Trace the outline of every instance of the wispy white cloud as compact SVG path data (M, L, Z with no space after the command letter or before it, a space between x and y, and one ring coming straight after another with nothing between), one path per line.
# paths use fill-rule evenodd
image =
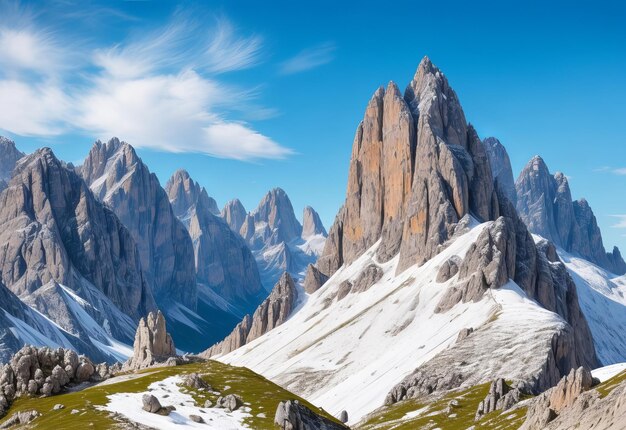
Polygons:
M618 219L616 224L612 225L613 228L622 228L626 229L626 214L620 214L618 215L610 215L614 218L616 218Z
M219 80L219 74L254 66L260 60L261 38L241 35L229 21L222 17L214 19L215 26L207 31L200 17L177 13L167 25L137 37L130 36L114 45L85 48L79 53L80 61L72 62L78 69L71 72L60 66L71 53L64 49L64 36L31 22L14 29L0 20L0 61L11 65L0 70L0 99L8 101L0 105L0 128L19 135L57 135L69 131L81 131L102 139L115 135L136 146L172 152L194 152L241 160L264 158L283 158L292 152L254 129L247 123L234 119L235 114L253 106L257 89L238 89ZM256 107L259 116L270 115L271 109Z
M612 173L618 175L626 175L626 167L619 167L617 168L609 166L602 166L597 168L593 169L593 172L605 172Z
M315 47L304 49L293 57L282 63L280 71L284 74L291 74L298 73L313 69L328 63L334 59L336 48L333 43L325 43Z

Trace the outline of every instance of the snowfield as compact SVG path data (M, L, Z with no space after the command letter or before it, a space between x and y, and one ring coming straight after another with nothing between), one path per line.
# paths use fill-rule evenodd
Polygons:
M592 371L592 376L598 378L601 383L613 377L626 370L626 363L618 363L615 364L599 368Z
M580 306L587 320L594 339L597 354L603 366L626 361L626 284L624 277L618 278L613 274L584 259L575 256L559 249L558 253L576 284Z
M479 376L488 378L494 373L506 372L510 376L520 376L530 368L541 367L541 354L536 352L547 350L552 333L565 327L565 322L557 315L544 309L530 299L512 281L501 289L489 291L480 302L459 304L446 313L437 314L433 311L449 285L455 283L456 277L443 284L435 283L439 266L454 254L462 258L488 222L475 227L452 243L441 253L420 267L413 267L396 276L397 258L382 264L375 261L376 244L356 261L336 272L321 289L310 296L301 291L304 298L287 322L247 345L218 359L230 364L248 367L337 416L345 408L352 423L356 423L366 414L382 405L389 390L420 365L454 344L461 329L471 327L475 329L490 323L487 330L481 330L481 337L488 337L483 349L471 354L479 354ZM384 272L383 277L365 292L349 294L339 302L335 297L339 285L345 280L354 280L366 266L376 263Z
M211 408L202 408L195 406L195 402L191 395L181 392L179 384L183 381L180 376L172 376L158 382L153 383L148 386L148 391L139 393L118 393L107 396L109 403L98 409L120 414L132 422L159 429L185 429L190 428L224 430L236 430L249 428L243 424L243 419L252 415L244 411L245 407L229 413L225 409ZM143 395L148 393L154 395L163 406L173 405L177 408L167 416L147 412L142 409L143 404L142 399ZM189 418L190 415L197 415L203 418L206 423L196 423Z

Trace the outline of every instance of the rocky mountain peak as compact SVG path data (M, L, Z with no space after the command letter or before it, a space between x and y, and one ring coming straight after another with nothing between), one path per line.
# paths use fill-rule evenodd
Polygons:
M150 312L146 318L141 318L138 325L134 342L133 354L124 366L128 369L142 369L153 365L159 362L164 362L167 358L176 356L176 351L173 340L167 331L165 318L160 310L155 313Z
M318 213L310 206L306 206L303 211L303 217L302 232L301 237L305 239L315 235L322 235L326 237L327 233L320 218Z
M285 191L280 188L274 188L266 194L259 204L256 210L252 213L255 223L265 223L271 232L270 241L271 245L283 242L289 242L296 238L300 237L302 231L302 227L296 217L290 200Z
M4 262L0 270L4 283L15 293L22 296L33 293L51 282L60 284L76 291L85 291L84 284L91 284L128 315L134 317L155 307L151 291L146 283L136 246L131 236L111 211L95 200L80 177L60 161L49 148L42 148L20 160L8 188L0 196L0 224L2 228L1 239L6 245L0 252L0 261ZM101 309L103 317L105 309Z
M565 174L558 172L554 176L550 174L548 167L541 157L535 156L527 164L520 174L515 184L517 196L517 210L520 216L530 231L552 241L558 246L569 252L574 252L591 261L617 274L623 274L626 270L626 266L619 253L606 253L596 218L588 202L584 198L573 202L568 180Z
M450 237L457 222L469 212L480 220L496 219L498 210L498 204L488 157L483 144L472 127L467 124L457 97L443 74L425 57L402 98L393 81L385 89L379 88L369 102L363 119L357 128L354 140L345 202L330 231L324 252L318 263L318 268L328 276L344 263L349 263L382 238L377 251L379 259L385 262L400 252L400 272L413 264L420 264L439 252L441 245Z
M165 189L175 214L179 218L184 217L187 210L194 204L200 204L214 214L219 214L219 210L214 199L209 196L205 189L192 179L187 171L183 169L178 169L166 183Z
M16 164L18 160L24 156L24 154L16 148L14 141L0 135L0 182L4 181L5 183L9 181Z
M172 299L190 308L195 310L197 295L192 243L184 225L177 219L169 202L168 196L156 177L140 159L131 145L114 138L105 144L96 141L82 166L78 170L96 197L112 209L120 220L132 234L139 250L142 266L158 301L165 303Z
M232 230L236 232L240 232L242 226L245 220L246 220L247 212L245 208L239 199L234 199L228 202L227 202L223 209L222 208L221 216L226 222Z

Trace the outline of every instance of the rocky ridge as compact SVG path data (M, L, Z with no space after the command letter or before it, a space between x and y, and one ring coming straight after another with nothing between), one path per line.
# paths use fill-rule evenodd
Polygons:
M83 314L79 317L68 309L70 303L91 304L83 309L100 327L107 326L108 334L124 341L132 337L133 319L155 308L155 303L143 273L136 245L131 235L112 212L96 200L81 178L55 157L51 149L45 148L21 159L18 163L8 188L0 194L0 239L5 245L0 250L0 268L3 283L15 294L69 332L89 342Z
M605 250L601 233L591 207L585 199L576 200L572 199L568 180L566 176L559 172L553 175L549 171L542 157L534 156L521 172L515 184L517 195L517 211L531 232L539 235L551 241L566 251L576 253L588 260L618 275L623 274L626 269L626 264L617 248L608 254Z
M175 216L167 195L161 186L156 176L152 174L130 145L114 138L105 143L97 141L92 148L84 163L78 170L96 197L110 208L131 233L137 245L142 266L157 302L164 305L173 300L182 304L192 310L196 308L197 296L192 242L184 226Z

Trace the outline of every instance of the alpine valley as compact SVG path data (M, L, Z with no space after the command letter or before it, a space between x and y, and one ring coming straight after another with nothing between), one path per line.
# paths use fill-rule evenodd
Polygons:
M130 144L116 138L95 142L80 166L60 160L49 147L25 154L7 137L0 140L0 428L257 429L325 430L356 429L626 429L626 263L617 247L606 248L592 208L585 199L573 200L566 174L552 171L540 156L533 157L515 179L506 148L496 137L481 138L467 120L458 98L444 74L425 56L403 92L394 81L375 90L355 131L344 201L328 231L313 207L294 208L283 188L270 189L249 212L236 195L220 209L211 192L181 168L163 185Z

